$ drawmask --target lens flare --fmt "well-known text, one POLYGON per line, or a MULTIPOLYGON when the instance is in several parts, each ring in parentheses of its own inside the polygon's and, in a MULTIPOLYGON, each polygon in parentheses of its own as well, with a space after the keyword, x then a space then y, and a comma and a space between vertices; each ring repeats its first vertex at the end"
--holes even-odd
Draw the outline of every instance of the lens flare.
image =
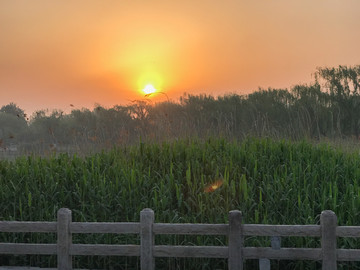
POLYGON ((221 180, 218 180, 212 183, 204 188, 204 192, 208 193, 213 192, 217 189, 222 186, 223 182, 222 178, 221 180))

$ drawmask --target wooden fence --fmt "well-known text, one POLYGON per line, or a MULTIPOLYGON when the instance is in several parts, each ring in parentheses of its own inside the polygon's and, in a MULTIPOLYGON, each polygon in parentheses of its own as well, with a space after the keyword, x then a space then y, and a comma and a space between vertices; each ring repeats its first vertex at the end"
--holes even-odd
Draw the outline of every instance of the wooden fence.
POLYGON ((63 270, 72 269, 72 255, 139 256, 142 270, 155 270, 155 257, 191 257, 224 258, 228 259, 228 270, 243 269, 243 259, 258 259, 261 269, 270 269, 269 259, 286 260, 311 260, 322 261, 322 269, 331 270, 337 269, 337 261, 360 261, 360 249, 337 249, 336 237, 360 237, 360 226, 337 226, 337 218, 334 212, 328 210, 321 212, 320 225, 278 225, 242 224, 242 215, 240 211, 229 211, 229 224, 178 224, 154 223, 154 212, 150 209, 141 210, 139 223, 118 223, 72 222, 70 210, 63 208, 58 211, 57 222, 28 222, 0 221, 0 232, 32 232, 57 233, 57 244, 4 243, 0 243, 0 254, 30 254, 57 255, 57 268, 63 270), (286 237, 290 236, 307 237, 321 237, 321 248, 282 248, 275 242, 275 247, 248 247, 243 245, 243 238, 249 236, 255 236, 286 237), (228 246, 181 246, 155 245, 154 237, 161 234, 192 235, 222 235, 228 237, 228 246), (85 233, 93 233, 140 234, 140 245, 72 244, 72 234, 82 234, 85 233))

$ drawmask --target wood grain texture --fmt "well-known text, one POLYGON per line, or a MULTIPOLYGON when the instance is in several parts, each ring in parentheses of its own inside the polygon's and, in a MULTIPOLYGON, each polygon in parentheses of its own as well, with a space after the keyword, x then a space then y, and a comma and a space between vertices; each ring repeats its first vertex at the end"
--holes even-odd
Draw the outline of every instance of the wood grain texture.
POLYGON ((337 260, 340 261, 360 261, 360 250, 358 249, 337 249, 337 260))
POLYGON ((0 221, 0 232, 38 232, 49 233, 54 232, 54 234, 57 230, 57 222, 28 222, 8 221, 0 221))
POLYGON ((72 220, 71 213, 70 209, 62 208, 58 211, 57 218, 58 221, 57 226, 57 263, 58 269, 67 270, 72 270, 72 258, 70 254, 70 249, 72 242, 72 236, 70 230, 70 224, 72 220))
POLYGON ((273 225, 251 224, 243 224, 243 235, 246 236, 255 236, 253 235, 260 236, 302 236, 321 237, 321 229, 320 225, 273 225))
POLYGON ((337 243, 336 236, 337 218, 334 212, 329 210, 325 210, 327 211, 322 211, 320 218, 321 230, 321 237, 322 259, 322 270, 337 270, 337 254, 336 247, 337 243))
POLYGON ((224 247, 218 246, 169 246, 163 245, 165 246, 154 246, 154 257, 194 257, 200 258, 198 257, 215 258, 228 258, 228 247, 222 246, 224 247))
POLYGON ((339 237, 360 237, 360 226, 338 226, 336 229, 336 236, 339 237))
POLYGON ((95 244, 73 244, 70 249, 70 254, 73 255, 88 255, 92 256, 96 255, 107 256, 140 256, 140 246, 138 245, 115 245, 95 244))
POLYGON ((181 224, 156 223, 155 223, 153 227, 153 232, 156 234, 174 234, 189 235, 193 234, 204 235, 227 235, 228 233, 228 224, 185 224, 187 223, 181 224))
POLYGON ((36 244, 14 243, 0 243, 0 254, 38 254, 49 255, 53 255, 57 254, 57 245, 55 244, 36 244))
POLYGON ((262 258, 275 259, 301 260, 321 260, 322 256, 321 249, 311 248, 282 248, 278 250, 273 249, 269 247, 243 247, 243 253, 244 259, 258 259, 262 258))
POLYGON ((140 216, 140 239, 141 245, 140 254, 141 260, 140 258, 141 270, 155 270, 155 261, 153 253, 154 241, 153 225, 154 221, 154 214, 153 210, 147 208, 141 211, 140 216))
POLYGON ((154 223, 154 212, 150 209, 144 209, 140 215, 140 223, 130 222, 88 222, 72 222, 70 209, 59 209, 58 214, 58 222, 34 222, 0 221, 0 232, 11 232, 57 233, 58 240, 57 244, 0 243, 0 254, 27 254, 58 255, 58 261, 59 269, 72 269, 71 255, 110 256, 140 256, 143 270, 155 270, 155 257, 190 257, 229 258, 229 269, 242 269, 242 259, 263 259, 259 264, 268 269, 269 263, 268 259, 289 260, 323 260, 323 269, 335 270, 337 261, 360 261, 360 249, 336 249, 336 237, 360 237, 360 226, 337 226, 337 217, 332 211, 323 211, 320 220, 321 225, 278 225, 242 224, 241 211, 230 211, 229 216, 229 224, 180 224, 154 223), (229 246, 154 246, 154 238, 156 234, 211 235, 227 235, 229 239, 229 246), (72 244, 72 233, 103 233, 126 234, 140 234, 141 245, 116 245, 72 244), (315 237, 321 237, 322 248, 281 248, 281 238, 286 236, 315 237), (266 247, 243 247, 243 236, 272 236, 272 248, 266 247))
POLYGON ((35 267, 19 266, 0 266, 0 270, 55 270, 58 268, 45 268, 35 267))
POLYGON ((71 233, 105 233, 128 234, 139 234, 140 232, 140 223, 113 223, 81 222, 74 222, 69 225, 71 226, 70 227, 71 233))
POLYGON ((243 270, 243 245, 242 222, 242 214, 239 210, 229 211, 229 219, 228 250, 228 270, 243 270))

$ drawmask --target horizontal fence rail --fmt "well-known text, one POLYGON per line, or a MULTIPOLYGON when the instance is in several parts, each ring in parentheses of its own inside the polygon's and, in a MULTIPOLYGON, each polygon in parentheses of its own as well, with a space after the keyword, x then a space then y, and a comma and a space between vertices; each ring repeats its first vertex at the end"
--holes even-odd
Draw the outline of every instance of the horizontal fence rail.
POLYGON ((243 269, 243 259, 258 259, 260 270, 270 270, 270 259, 283 260, 309 260, 322 261, 322 269, 331 270, 337 269, 337 261, 360 261, 360 249, 336 249, 337 237, 360 237, 360 226, 337 226, 337 218, 334 212, 328 210, 321 212, 320 225, 276 225, 242 224, 242 215, 240 211, 229 211, 229 224, 180 224, 154 223, 154 212, 150 209, 144 209, 140 214, 140 222, 72 222, 71 211, 65 208, 58 210, 57 222, 34 222, 0 221, 0 232, 14 233, 52 233, 57 234, 57 243, 51 244, 11 243, 0 243, 0 254, 14 254, 57 255, 57 269, 67 270, 72 268, 72 256, 76 255, 97 256, 140 256, 140 265, 142 270, 155 270, 155 257, 163 257, 224 258, 228 260, 228 270, 243 269), (155 235, 213 235, 226 236, 228 240, 228 246, 193 246, 155 245, 155 235), (140 245, 72 244, 72 234, 91 234, 136 234, 140 236, 140 245), (321 241, 321 248, 281 248, 281 237, 293 237, 319 237, 321 241), (264 236, 271 237, 271 247, 252 247, 244 246, 244 238, 250 236, 264 236))

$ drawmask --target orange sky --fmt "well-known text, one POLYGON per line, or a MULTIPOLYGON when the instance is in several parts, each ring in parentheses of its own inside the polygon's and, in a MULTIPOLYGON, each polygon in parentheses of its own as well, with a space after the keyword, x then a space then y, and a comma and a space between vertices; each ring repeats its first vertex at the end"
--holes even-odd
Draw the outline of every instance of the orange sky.
MULTIPOLYGON (((144 98, 140 90, 149 81, 175 101, 185 92, 194 94, 205 93, 215 95, 227 93, 245 94, 255 90, 259 87, 288 88, 299 83, 307 83, 312 80, 311 75, 319 66, 360 65, 360 20, 358 14, 360 7, 360 0, 255 0, 229 0, 225 1, 211 0, 184 1, 136 0, 127 1, 113 0, 102 1, 96 0, 57 1, 39 0, 0 0, 0 106, 14 102, 29 113, 39 109, 61 109, 68 112, 72 103, 77 108, 86 107, 92 109, 96 102, 106 107, 129 104, 130 100, 144 98)), ((156 101, 166 101, 165 95, 156 94, 156 101)))

